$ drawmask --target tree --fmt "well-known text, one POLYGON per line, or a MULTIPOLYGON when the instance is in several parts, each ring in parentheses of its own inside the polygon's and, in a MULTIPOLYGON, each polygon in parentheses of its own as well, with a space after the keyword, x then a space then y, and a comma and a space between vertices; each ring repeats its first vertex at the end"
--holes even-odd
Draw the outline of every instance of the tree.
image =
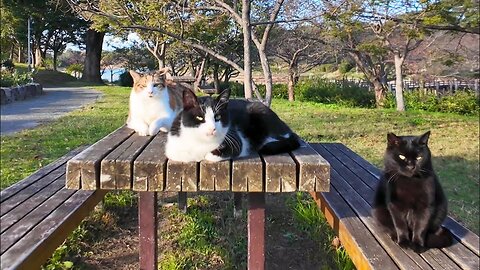
POLYGON ((99 83, 103 83, 100 73, 100 65, 102 50, 102 46, 105 32, 99 32, 93 29, 88 29, 85 36, 86 51, 84 68, 81 79, 88 82, 99 83))

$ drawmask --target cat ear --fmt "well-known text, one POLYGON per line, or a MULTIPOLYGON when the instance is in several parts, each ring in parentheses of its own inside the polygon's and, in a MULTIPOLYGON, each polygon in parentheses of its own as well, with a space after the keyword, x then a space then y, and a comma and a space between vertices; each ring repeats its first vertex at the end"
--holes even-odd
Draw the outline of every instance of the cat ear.
POLYGON ((188 110, 195 107, 199 105, 198 102, 196 95, 190 90, 187 90, 183 91, 183 104, 184 110, 188 110))
POLYGON ((427 145, 429 137, 431 132, 429 131, 427 131, 427 132, 420 136, 419 141, 419 143, 423 145, 427 145))
POLYGON ((218 105, 216 106, 219 108, 223 108, 224 105, 225 107, 228 103, 231 91, 228 87, 227 89, 223 90, 219 95, 216 100, 218 105))
POLYGON ((134 81, 134 82, 138 80, 140 80, 138 79, 142 76, 141 74, 136 72, 137 71, 131 70, 129 72, 132 77, 134 81))
POLYGON ((400 145, 401 138, 400 138, 393 133, 388 133, 387 135, 387 139, 388 145, 392 146, 396 146, 400 145))

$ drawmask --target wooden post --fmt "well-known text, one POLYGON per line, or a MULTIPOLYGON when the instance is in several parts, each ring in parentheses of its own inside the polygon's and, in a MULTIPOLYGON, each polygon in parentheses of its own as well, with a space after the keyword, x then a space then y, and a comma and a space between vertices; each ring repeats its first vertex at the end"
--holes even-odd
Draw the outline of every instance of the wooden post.
POLYGON ((234 204, 234 217, 237 218, 238 218, 242 216, 242 193, 238 192, 234 192, 233 194, 234 204))
POLYGON ((157 211, 157 192, 139 192, 138 212, 139 218, 139 264, 141 270, 153 270, 158 268, 157 264, 157 211))
POLYGON ((178 192, 178 208, 181 212, 186 213, 187 209, 187 193, 185 192, 178 192))
POLYGON ((248 231, 248 270, 265 270, 265 193, 257 192, 255 193, 248 193, 248 200, 249 204, 248 215, 248 223, 247 227, 248 231))

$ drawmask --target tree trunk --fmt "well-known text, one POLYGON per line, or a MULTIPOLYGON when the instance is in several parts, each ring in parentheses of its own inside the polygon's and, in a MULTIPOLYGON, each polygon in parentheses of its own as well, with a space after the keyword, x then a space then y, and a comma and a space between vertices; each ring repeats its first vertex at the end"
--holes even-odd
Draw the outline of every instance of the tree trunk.
POLYGON ((56 71, 57 71, 57 57, 58 53, 57 49, 54 49, 53 52, 53 70, 56 71))
POLYGON ((265 98, 264 104, 269 107, 270 107, 272 99, 273 84, 272 75, 267 56, 265 50, 265 48, 258 48, 258 51, 261 63, 265 84, 266 89, 265 98))
POLYGON ((404 99, 403 94, 403 77, 402 73, 403 65, 405 58, 400 56, 400 52, 395 52, 394 57, 395 72, 396 80, 395 79, 396 86, 395 91, 396 103, 396 107, 397 111, 401 111, 401 112, 405 111, 404 99))
POLYGON ((213 66, 213 71, 214 87, 217 93, 219 93, 220 89, 219 69, 219 65, 218 63, 214 63, 213 66))
POLYGON ((200 67, 197 72, 196 77, 195 75, 194 90, 199 90, 199 86, 201 83, 203 77, 203 73, 207 59, 206 56, 202 61, 200 67))
POLYGON ((160 52, 158 60, 159 69, 161 69, 165 67, 165 63, 166 49, 166 44, 165 42, 161 45, 160 52))
POLYGON ((18 50, 18 60, 17 58, 18 63, 23 63, 24 59, 22 56, 23 56, 22 49, 22 47, 19 43, 18 50))
POLYGON ((34 66, 38 68, 38 67, 42 66, 43 62, 41 49, 40 48, 38 44, 37 45, 35 49, 35 64, 34 66))
POLYGON ((89 82, 98 83, 102 83, 100 72, 100 65, 102 49, 103 39, 106 32, 98 32, 92 29, 89 29, 86 34, 85 43, 86 41, 86 53, 84 67, 82 76, 82 80, 89 82))
POLYGON ((242 26, 243 34, 244 56, 244 94, 246 99, 252 98, 252 84, 253 82, 252 77, 251 54, 251 36, 250 13, 250 0, 242 0, 242 26))

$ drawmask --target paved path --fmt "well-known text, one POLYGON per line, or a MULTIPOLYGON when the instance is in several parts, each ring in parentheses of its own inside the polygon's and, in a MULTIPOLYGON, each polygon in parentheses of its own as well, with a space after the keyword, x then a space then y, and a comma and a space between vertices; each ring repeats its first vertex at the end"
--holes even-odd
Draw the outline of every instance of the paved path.
POLYGON ((0 106, 1 121, 0 122, 0 134, 5 135, 12 134, 21 130, 35 127, 41 123, 53 120, 69 112, 82 107, 89 103, 91 103, 101 96, 101 92, 94 90, 83 88, 44 88, 45 95, 35 97, 22 101, 18 101, 0 106))

